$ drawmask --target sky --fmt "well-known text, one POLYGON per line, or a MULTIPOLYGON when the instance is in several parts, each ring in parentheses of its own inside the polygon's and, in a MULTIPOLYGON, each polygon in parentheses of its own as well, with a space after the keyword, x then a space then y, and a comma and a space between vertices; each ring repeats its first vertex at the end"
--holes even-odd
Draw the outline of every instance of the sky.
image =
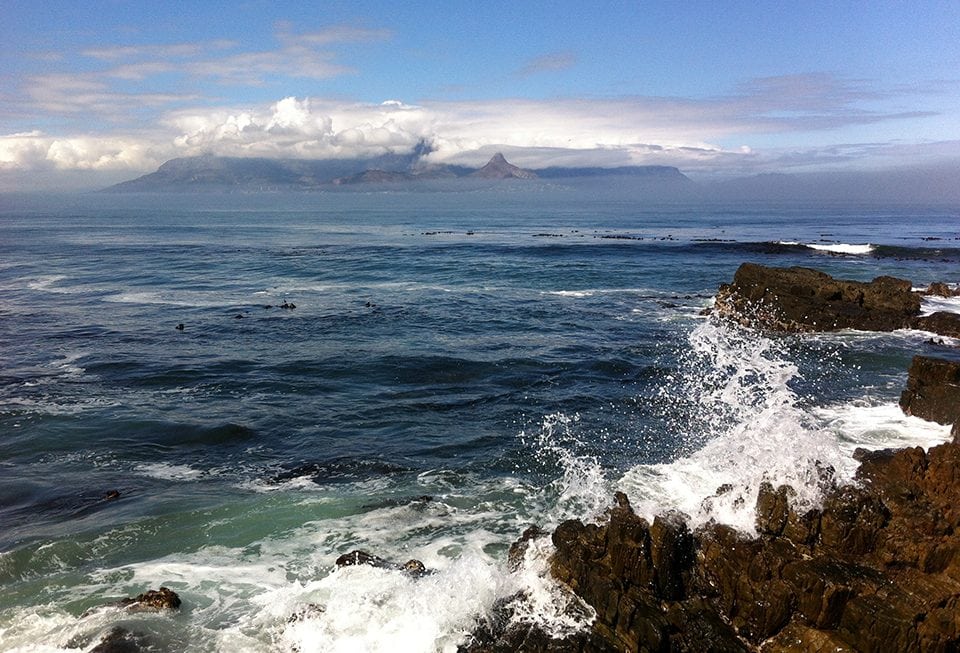
POLYGON ((522 167, 568 166, 673 165, 697 180, 760 174, 934 167, 960 164, 960 2, 742 1, 422 1, 279 2, 275 1, 194 2, 6 0, 0 4, 0 190, 95 186, 138 176, 175 157, 204 154, 309 158, 350 158, 411 151, 420 142, 430 143, 429 161, 481 165, 497 150, 522 167))

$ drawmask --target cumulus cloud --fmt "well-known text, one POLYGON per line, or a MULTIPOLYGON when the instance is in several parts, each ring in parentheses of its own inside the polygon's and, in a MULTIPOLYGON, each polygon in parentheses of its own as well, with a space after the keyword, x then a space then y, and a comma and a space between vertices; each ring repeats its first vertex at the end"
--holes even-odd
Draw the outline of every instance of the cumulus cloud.
POLYGON ((98 171, 121 170, 140 170, 157 165, 164 153, 154 151, 152 147, 141 139, 130 137, 105 137, 82 136, 63 138, 50 136, 38 131, 0 136, 0 170, 89 170, 98 171))
MULTIPOLYGON (((33 98, 37 104, 79 114, 93 109, 105 115, 153 107, 162 112, 153 127, 134 130, 54 137, 36 132, 13 134, 0 140, 0 164, 6 168, 151 169, 168 158, 208 153, 223 155, 307 158, 363 158, 388 153, 408 153, 425 141, 432 147, 426 162, 482 165, 497 150, 509 151, 511 160, 524 167, 568 166, 675 165, 686 171, 722 170, 744 172, 814 163, 839 165, 862 158, 886 156, 879 149, 814 147, 793 157, 789 149, 763 148, 752 142, 757 135, 810 133, 844 124, 866 124, 919 115, 871 110, 861 104, 881 95, 858 80, 846 81, 827 75, 786 76, 752 81, 726 96, 703 98, 633 97, 523 99, 515 98, 468 101, 431 101, 413 105, 394 98, 378 103, 362 103, 318 97, 287 97, 271 103, 216 108, 181 96, 118 94, 101 80, 84 76, 48 75, 34 79, 33 98), (170 109, 166 106, 190 103, 192 107, 170 109)), ((263 70, 280 63, 249 53, 246 61, 218 58, 217 70, 206 71, 210 78, 244 75, 247 68, 263 70)), ((377 38, 379 34, 315 33, 314 40, 377 38)))

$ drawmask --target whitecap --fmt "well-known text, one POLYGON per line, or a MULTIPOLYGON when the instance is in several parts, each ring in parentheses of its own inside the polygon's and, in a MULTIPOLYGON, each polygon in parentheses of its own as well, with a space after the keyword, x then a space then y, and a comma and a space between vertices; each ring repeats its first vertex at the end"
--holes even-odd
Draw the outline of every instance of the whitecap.
POLYGON ((806 244, 806 247, 814 250, 840 254, 857 255, 862 255, 867 254, 875 250, 875 246, 871 244, 856 244, 837 243, 833 244, 806 244))

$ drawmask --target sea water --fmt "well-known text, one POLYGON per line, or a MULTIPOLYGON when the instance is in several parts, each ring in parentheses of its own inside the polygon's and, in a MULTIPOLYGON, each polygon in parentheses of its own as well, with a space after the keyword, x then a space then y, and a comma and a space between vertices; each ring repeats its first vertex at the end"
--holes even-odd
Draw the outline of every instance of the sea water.
MULTIPOLYGON (((517 618, 539 622, 559 637, 589 623, 589 610, 565 610, 575 599, 548 578, 549 538, 534 542, 519 573, 507 573, 506 549, 529 524, 549 529, 566 519, 599 520, 617 490, 625 491, 640 514, 680 510, 694 527, 716 520, 753 533, 753 507, 760 482, 791 483, 803 505, 818 503, 823 468, 849 479, 856 447, 930 446, 948 439, 948 428, 904 416, 896 405, 913 354, 953 355, 949 345, 919 331, 777 336, 732 327, 702 313, 744 260, 779 266, 804 265, 858 281, 889 273, 915 283, 960 282, 960 206, 648 204, 641 196, 541 185, 505 184, 459 192, 339 192, 291 195, 3 196, 0 208, 0 651, 86 651, 114 625, 145 634, 159 651, 455 651, 499 599, 523 591, 531 598, 517 618), (162 585, 177 591, 184 605, 176 614, 128 614, 108 604, 162 585), (398 563, 417 558, 433 573, 418 579, 389 568, 334 566, 337 556, 357 548, 398 563)), ((925 310, 960 310, 956 300, 930 299, 925 310)))

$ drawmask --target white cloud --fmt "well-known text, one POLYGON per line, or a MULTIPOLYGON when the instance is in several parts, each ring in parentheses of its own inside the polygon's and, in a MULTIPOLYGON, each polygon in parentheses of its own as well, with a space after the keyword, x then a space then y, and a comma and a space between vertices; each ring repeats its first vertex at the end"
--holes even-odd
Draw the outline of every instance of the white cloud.
POLYGON ((65 138, 57 138, 38 132, 31 132, 0 136, 0 170, 140 170, 158 165, 158 154, 144 140, 128 137, 100 137, 84 136, 65 138))

